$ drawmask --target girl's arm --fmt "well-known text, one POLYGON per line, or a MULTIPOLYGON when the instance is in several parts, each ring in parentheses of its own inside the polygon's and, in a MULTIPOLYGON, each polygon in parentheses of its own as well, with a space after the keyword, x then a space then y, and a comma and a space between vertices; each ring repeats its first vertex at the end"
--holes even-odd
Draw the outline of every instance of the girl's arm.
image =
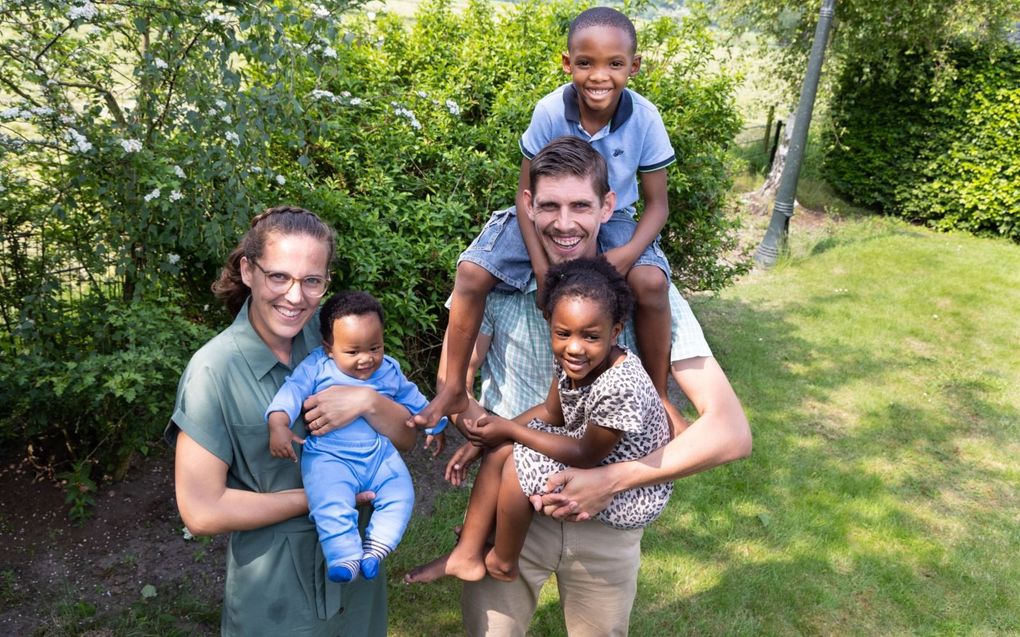
POLYGON ((593 422, 589 422, 584 434, 580 439, 536 430, 525 427, 518 427, 514 436, 515 441, 539 452, 570 467, 587 468, 598 466, 609 454, 623 436, 624 432, 600 426, 593 422))
POLYGON ((227 532, 255 529, 308 513, 307 502, 303 488, 271 493, 258 493, 245 490, 228 488, 226 484, 228 465, 196 442, 183 431, 177 434, 175 465, 175 479, 176 497, 181 517, 189 531, 196 535, 210 535, 227 532))

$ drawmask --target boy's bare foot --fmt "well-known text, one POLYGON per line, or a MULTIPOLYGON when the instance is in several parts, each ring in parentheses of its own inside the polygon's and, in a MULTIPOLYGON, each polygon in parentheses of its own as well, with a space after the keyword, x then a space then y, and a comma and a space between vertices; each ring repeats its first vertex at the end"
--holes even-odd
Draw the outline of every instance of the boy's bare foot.
POLYGON ((469 404, 464 388, 454 389, 445 387, 440 389, 436 397, 432 399, 424 409, 409 420, 409 424, 419 428, 435 426, 443 416, 449 416, 462 412, 468 408, 469 404))
POLYGON ((478 581, 484 578, 486 571, 485 563, 477 559, 467 558, 457 555, 456 551, 443 556, 427 564, 416 567, 407 573, 404 577, 404 582, 408 584, 415 583, 425 583, 434 581, 445 576, 453 576, 465 581, 478 581))
POLYGON ((516 560, 508 561, 502 559, 497 556, 495 550, 489 550, 486 555, 484 563, 488 574, 494 579, 507 582, 513 581, 518 578, 519 572, 518 565, 516 560))

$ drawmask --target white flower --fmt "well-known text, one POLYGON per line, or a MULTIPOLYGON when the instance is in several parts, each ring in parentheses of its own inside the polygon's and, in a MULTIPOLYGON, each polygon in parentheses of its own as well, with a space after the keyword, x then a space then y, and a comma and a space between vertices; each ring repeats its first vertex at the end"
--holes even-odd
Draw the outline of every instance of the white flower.
POLYGON ((165 61, 158 57, 156 57, 153 61, 154 66, 159 69, 164 69, 168 68, 168 64, 165 61))
POLYGON ((372 11, 370 11, 365 14, 368 20, 373 21, 376 19, 376 13, 372 11))
POLYGON ((360 106, 363 102, 364 101, 360 98, 355 97, 349 100, 349 104, 352 106, 360 106))
POLYGON ((21 116, 23 111, 18 107, 10 107, 0 112, 0 119, 15 119, 21 116))
POLYGON ((147 202, 154 200, 153 199, 158 199, 161 193, 159 188, 156 188, 144 196, 144 200, 147 202))
POLYGON ((460 108, 458 104, 454 101, 448 98, 445 103, 447 108, 451 114, 451 115, 455 116, 459 116, 460 112, 460 108))
POLYGON ((399 106, 396 102, 392 102, 394 109, 396 115, 407 119, 412 128, 418 130, 422 127, 413 112, 406 108, 399 106))
POLYGON ((227 140, 231 142, 236 146, 240 146, 240 138, 235 132, 231 131, 227 131, 224 135, 227 140))
POLYGON ((249 171, 253 173, 258 174, 262 172, 262 168, 258 166, 251 166, 250 168, 249 166, 249 171))
POLYGON ((218 22, 222 24, 226 24, 230 18, 226 15, 214 12, 210 12, 204 16, 204 20, 208 23, 212 24, 218 22))
POLYGON ((336 98, 334 94, 328 90, 314 89, 309 95, 314 99, 325 99, 331 101, 336 101, 336 98))
POLYGON ((226 109, 228 103, 221 99, 216 99, 215 102, 216 106, 221 109, 226 109))
POLYGON ((422 99, 427 99, 428 97, 428 93, 422 90, 420 90, 415 93, 422 99))
POLYGON ((66 134, 66 136, 72 143, 71 152, 78 153, 83 153, 87 152, 93 148, 93 146, 84 135, 73 129, 69 129, 66 134))
POLYGON ((72 21, 78 19, 90 20, 97 15, 97 8, 90 2, 86 1, 80 5, 74 6, 71 8, 67 15, 68 19, 72 21))
POLYGON ((181 257, 176 254, 172 253, 167 256, 167 262, 171 265, 176 265, 180 261, 181 257))
POLYGON ((55 112, 52 108, 45 106, 39 106, 31 109, 32 113, 38 116, 47 116, 51 115, 55 112))
POLYGON ((351 93, 350 92, 345 90, 340 93, 341 97, 347 98, 351 97, 351 93))
POLYGON ((322 52, 324 56, 329 58, 336 59, 337 57, 337 52, 331 47, 325 47, 322 52))
POLYGON ((312 6, 314 15, 319 18, 329 18, 330 14, 329 10, 322 6, 318 4, 313 4, 312 6))
POLYGON ((277 174, 275 178, 276 182, 280 185, 285 185, 286 181, 285 177, 282 175, 277 174))
POLYGON ((177 177, 181 179, 185 179, 186 175, 183 169, 178 165, 173 165, 173 171, 177 177))
POLYGON ((75 120, 73 117, 66 115, 62 115, 59 119, 61 123, 65 125, 69 125, 73 124, 75 120))
POLYGON ((220 120, 227 124, 231 124, 232 122, 232 118, 228 115, 224 115, 220 120))
POLYGON ((142 145, 141 141, 134 139, 128 139, 124 140, 121 140, 120 143, 125 153, 131 153, 140 151, 142 149, 142 145))
POLYGON ((178 190, 174 189, 176 190, 172 190, 169 196, 170 202, 177 201, 183 198, 183 194, 178 190))

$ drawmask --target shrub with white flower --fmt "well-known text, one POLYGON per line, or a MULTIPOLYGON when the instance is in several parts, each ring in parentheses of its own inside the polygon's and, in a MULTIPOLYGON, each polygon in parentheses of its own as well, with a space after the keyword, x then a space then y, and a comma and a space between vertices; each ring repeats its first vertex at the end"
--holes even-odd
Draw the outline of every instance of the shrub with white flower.
POLYGON ((120 144, 123 149, 125 153, 133 153, 141 151, 143 146, 141 141, 136 139, 124 139, 120 141, 120 144))
POLYGON ((183 198, 183 194, 177 189, 171 191, 169 195, 169 201, 174 202, 179 200, 183 198))
POLYGON ((275 181, 281 186, 286 184, 286 180, 284 176, 279 174, 275 176, 275 181))
POLYGON ((186 174, 182 168, 178 165, 173 165, 173 171, 176 176, 181 179, 186 179, 186 174))
POLYGON ((144 196, 144 201, 149 202, 160 197, 161 193, 160 188, 155 188, 144 196))
POLYGON ((455 117, 459 116, 461 111, 459 106, 456 102, 451 99, 447 99, 445 104, 449 112, 455 117))
POLYGON ((164 69, 168 68, 168 64, 162 59, 158 57, 154 57, 153 62, 154 66, 158 69, 164 69))
POLYGON ((72 128, 66 131, 66 138, 72 143, 71 150, 72 153, 85 153, 92 149, 93 145, 89 142, 87 138, 76 130, 72 128))
POLYGON ((80 19, 87 21, 96 17, 98 11, 95 5, 87 1, 80 4, 73 5, 67 14, 67 18, 72 21, 80 19))
POLYGON ((237 133, 233 131, 226 131, 224 134, 224 138, 232 143, 236 146, 240 146, 240 139, 237 133))

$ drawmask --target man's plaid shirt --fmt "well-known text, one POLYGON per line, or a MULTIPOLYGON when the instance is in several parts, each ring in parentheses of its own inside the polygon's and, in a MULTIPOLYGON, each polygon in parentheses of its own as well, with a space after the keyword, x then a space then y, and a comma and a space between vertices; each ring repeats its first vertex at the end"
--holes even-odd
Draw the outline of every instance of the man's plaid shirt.
MULTIPOLYGON (((526 293, 505 293, 494 291, 488 295, 480 332, 492 336, 492 341, 480 369, 482 381, 480 403, 488 410, 503 417, 512 418, 545 400, 551 387, 554 367, 549 327, 536 304, 537 284, 533 277, 526 293)), ((669 293, 673 328, 672 333, 671 361, 713 356, 702 330, 689 305, 671 283, 669 293)), ((637 353, 632 321, 628 321, 620 340, 622 345, 637 353)))

